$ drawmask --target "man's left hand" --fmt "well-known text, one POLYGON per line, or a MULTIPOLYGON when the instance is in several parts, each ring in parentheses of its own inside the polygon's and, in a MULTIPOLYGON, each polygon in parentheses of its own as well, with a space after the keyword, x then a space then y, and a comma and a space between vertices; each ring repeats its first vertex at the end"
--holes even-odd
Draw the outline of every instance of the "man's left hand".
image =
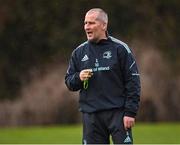
POLYGON ((135 123, 135 118, 127 116, 124 116, 123 121, 125 130, 127 130, 133 127, 135 123))

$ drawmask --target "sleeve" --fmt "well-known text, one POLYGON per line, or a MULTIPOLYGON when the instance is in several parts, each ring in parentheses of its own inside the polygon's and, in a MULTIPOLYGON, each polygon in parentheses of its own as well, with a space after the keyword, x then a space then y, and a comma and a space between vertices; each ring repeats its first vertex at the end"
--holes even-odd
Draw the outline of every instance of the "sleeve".
POLYGON ((140 77, 137 66, 136 62, 132 53, 130 49, 128 48, 123 48, 120 54, 121 63, 121 67, 123 75, 125 88, 125 95, 126 99, 125 104, 125 116, 135 117, 137 113, 139 107, 140 97, 140 92, 141 88, 140 83, 140 77))
POLYGON ((70 91, 77 91, 81 89, 82 87, 82 81, 81 81, 79 76, 80 72, 78 68, 78 60, 76 56, 75 57, 75 52, 74 50, 70 59, 69 64, 65 77, 65 83, 67 87, 70 91))

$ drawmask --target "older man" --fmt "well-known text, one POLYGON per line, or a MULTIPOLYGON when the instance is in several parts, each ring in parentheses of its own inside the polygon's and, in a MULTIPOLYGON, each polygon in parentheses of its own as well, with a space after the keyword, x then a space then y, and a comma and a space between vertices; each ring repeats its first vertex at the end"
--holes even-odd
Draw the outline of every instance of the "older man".
POLYGON ((73 52, 70 61, 68 69, 65 78, 65 82, 68 88, 72 91, 76 91, 80 90, 79 109, 82 113, 83 121, 83 144, 110 144, 110 134, 112 137, 113 143, 118 144, 132 144, 133 142, 131 129, 135 123, 135 117, 139 108, 140 94, 140 79, 136 63, 130 48, 123 42, 107 35, 108 16, 104 10, 97 8, 93 8, 86 13, 84 23, 84 28, 87 37, 87 41, 78 46, 73 52))

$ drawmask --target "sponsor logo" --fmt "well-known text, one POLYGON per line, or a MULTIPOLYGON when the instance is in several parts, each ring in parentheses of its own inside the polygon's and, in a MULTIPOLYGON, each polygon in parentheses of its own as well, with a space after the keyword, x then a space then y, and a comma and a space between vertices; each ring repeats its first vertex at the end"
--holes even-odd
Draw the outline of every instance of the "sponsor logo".
POLYGON ((83 62, 88 60, 89 59, 87 55, 83 55, 85 56, 81 59, 82 62, 83 60, 83 62))
POLYGON ((124 141, 124 143, 131 143, 132 142, 130 136, 129 137, 129 132, 127 130, 126 135, 126 137, 124 141))
POLYGON ((109 71, 110 69, 109 65, 108 67, 98 67, 91 69, 94 71, 92 72, 103 71, 109 71))
POLYGON ((128 135, 124 141, 124 143, 131 143, 131 139, 128 135))
POLYGON ((84 138, 83 143, 83 145, 87 145, 87 142, 84 138))

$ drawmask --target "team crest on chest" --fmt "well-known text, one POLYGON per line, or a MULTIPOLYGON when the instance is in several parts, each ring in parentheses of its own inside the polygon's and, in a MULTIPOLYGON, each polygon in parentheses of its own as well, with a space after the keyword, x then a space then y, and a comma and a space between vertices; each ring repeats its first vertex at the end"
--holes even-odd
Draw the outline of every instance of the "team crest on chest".
POLYGON ((105 51, 103 54, 103 58, 109 59, 113 56, 112 55, 111 51, 105 51))

